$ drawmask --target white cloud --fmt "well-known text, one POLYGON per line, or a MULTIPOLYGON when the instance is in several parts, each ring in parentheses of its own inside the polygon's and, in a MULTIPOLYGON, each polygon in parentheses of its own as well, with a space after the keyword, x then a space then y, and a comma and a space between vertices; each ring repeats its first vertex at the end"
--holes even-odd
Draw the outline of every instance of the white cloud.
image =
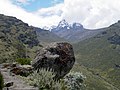
POLYGON ((64 8, 63 4, 60 4, 56 5, 52 7, 39 9, 39 10, 34 13, 40 16, 46 17, 47 16, 52 16, 56 15, 61 16, 63 10, 62 9, 63 6, 64 8))
MULTIPOLYGON (((0 13, 7 15, 13 16, 17 17, 17 18, 22 20, 30 25, 37 26, 37 27, 50 26, 58 23, 61 19, 66 19, 69 23, 76 22, 82 23, 85 27, 86 28, 99 28, 108 26, 113 23, 117 22, 120 18, 120 10, 119 8, 120 4, 120 0, 85 0, 64 0, 64 3, 60 4, 56 4, 55 6, 47 8, 42 8, 34 12, 28 12, 19 6, 14 5, 11 1, 12 0, 0 0, 0 13)), ((16 0, 22 3, 26 3, 31 0, 16 0)))
POLYGON ((54 24, 54 23, 58 23, 58 22, 60 19, 61 18, 57 15, 55 15, 44 17, 41 15, 39 15, 33 12, 31 13, 26 11, 22 8, 13 4, 12 5, 12 1, 11 3, 10 0, 1 0, 0 3, 0 13, 3 14, 16 17, 19 19, 20 19, 25 22, 29 24, 30 25, 32 25, 38 27, 44 27, 45 25, 50 26, 54 24))
POLYGON ((115 1, 111 0, 71 0, 73 1, 69 0, 65 0, 65 1, 64 5, 65 4, 63 16, 62 17, 67 19, 67 21, 72 22, 77 21, 81 23, 87 28, 99 28, 108 26, 113 23, 120 19, 120 10, 119 8, 120 4, 120 0, 113 0, 115 1))

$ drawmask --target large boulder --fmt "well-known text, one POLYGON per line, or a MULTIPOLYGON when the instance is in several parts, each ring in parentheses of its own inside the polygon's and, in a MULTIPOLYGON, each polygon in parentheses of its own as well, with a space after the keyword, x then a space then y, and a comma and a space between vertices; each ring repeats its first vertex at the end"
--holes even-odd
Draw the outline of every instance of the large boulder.
POLYGON ((73 49, 72 45, 68 43, 64 42, 62 43, 52 43, 40 50, 37 54, 35 58, 32 63, 32 65, 34 68, 34 69, 38 70, 36 69, 47 68, 52 69, 56 75, 55 78, 59 79, 63 77, 70 71, 74 64, 75 60, 73 49))

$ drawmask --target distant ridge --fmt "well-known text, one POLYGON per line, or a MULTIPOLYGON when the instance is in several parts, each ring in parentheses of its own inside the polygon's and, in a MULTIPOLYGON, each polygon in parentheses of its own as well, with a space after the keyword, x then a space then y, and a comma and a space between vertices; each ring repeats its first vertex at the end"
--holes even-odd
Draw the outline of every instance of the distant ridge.
POLYGON ((84 40, 93 36, 97 34, 103 30, 96 30, 98 29, 94 30, 89 30, 84 28, 82 24, 76 22, 72 24, 70 24, 67 22, 66 21, 64 18, 63 20, 59 22, 59 24, 55 27, 49 30, 54 33, 60 37, 64 38, 69 41, 74 42, 78 42, 84 40))

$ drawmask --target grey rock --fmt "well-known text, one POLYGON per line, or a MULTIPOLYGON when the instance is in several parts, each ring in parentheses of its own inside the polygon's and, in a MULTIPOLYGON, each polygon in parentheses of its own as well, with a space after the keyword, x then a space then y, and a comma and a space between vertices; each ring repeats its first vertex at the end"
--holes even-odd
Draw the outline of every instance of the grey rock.
POLYGON ((72 68, 74 64, 75 60, 73 49, 71 44, 64 42, 62 43, 52 43, 40 50, 39 51, 36 56, 32 63, 32 65, 34 68, 35 69, 48 68, 52 69, 55 73, 56 74, 55 78, 59 79, 65 76, 72 68))
POLYGON ((9 87, 13 86, 13 83, 15 82, 6 82, 5 85, 5 87, 9 87))
POLYGON ((33 72, 33 70, 32 66, 28 65, 19 65, 19 66, 11 68, 10 72, 15 74, 16 75, 27 76, 33 72))

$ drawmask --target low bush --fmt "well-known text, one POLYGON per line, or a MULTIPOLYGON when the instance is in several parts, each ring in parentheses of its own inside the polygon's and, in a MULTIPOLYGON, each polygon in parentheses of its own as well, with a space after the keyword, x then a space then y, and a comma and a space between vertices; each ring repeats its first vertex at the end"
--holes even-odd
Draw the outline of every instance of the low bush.
POLYGON ((27 78, 27 79, 24 78, 29 85, 36 86, 40 89, 38 90, 68 90, 66 85, 65 85, 64 81, 60 80, 59 81, 55 81, 53 78, 55 77, 55 74, 51 71, 53 70, 51 70, 42 69, 38 71, 34 71, 34 73, 33 73, 28 77, 27 78))
POLYGON ((17 62, 22 65, 30 65, 31 63, 31 59, 29 58, 17 58, 16 61, 17 62))
POLYGON ((51 71, 53 70, 40 69, 42 70, 36 71, 26 78, 23 79, 30 85, 35 86, 39 88, 39 90, 82 90, 86 89, 84 87, 83 80, 84 82, 84 77, 81 73, 77 72, 76 73, 72 72, 71 72, 64 77, 64 78, 57 81, 53 79, 55 76, 55 74, 51 71))
POLYGON ((67 85, 69 89, 70 90, 85 90, 85 87, 84 82, 83 84, 85 77, 81 74, 83 73, 77 72, 72 72, 68 73, 64 78, 64 81, 67 85))

